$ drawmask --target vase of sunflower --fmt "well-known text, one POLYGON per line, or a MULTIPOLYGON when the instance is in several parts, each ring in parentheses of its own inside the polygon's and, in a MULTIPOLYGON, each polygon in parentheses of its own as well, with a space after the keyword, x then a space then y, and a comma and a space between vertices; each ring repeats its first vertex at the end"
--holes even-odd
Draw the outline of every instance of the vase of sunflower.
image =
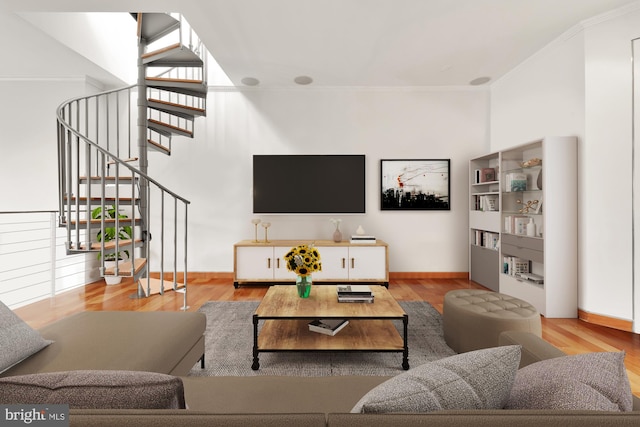
POLYGON ((302 298, 308 298, 310 294, 312 283, 312 273, 321 271, 320 252, 311 244, 309 245, 299 245, 291 249, 284 257, 288 271, 296 272, 296 285, 298 296, 302 298))

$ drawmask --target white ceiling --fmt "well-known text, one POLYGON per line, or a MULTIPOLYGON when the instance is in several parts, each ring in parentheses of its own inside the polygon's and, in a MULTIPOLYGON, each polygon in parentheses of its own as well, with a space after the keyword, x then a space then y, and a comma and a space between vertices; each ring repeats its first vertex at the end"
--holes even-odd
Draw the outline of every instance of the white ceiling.
POLYGON ((636 7, 640 2, 627 0, 180 0, 113 0, 106 2, 31 0, 3 0, 1 8, 14 11, 166 11, 183 13, 201 37, 217 61, 235 84, 241 85, 241 78, 248 77, 259 79, 261 87, 294 86, 293 78, 303 75, 313 77, 313 86, 436 86, 468 85, 471 80, 485 76, 497 79, 556 38, 585 20, 623 6, 636 7))

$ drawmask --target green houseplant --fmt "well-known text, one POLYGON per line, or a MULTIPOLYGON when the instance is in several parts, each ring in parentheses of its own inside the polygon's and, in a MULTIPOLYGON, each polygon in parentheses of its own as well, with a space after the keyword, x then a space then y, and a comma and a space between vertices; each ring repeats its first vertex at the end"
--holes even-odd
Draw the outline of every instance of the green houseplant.
MULTIPOLYGON (((116 227, 104 227, 104 234, 102 230, 98 232, 96 237, 98 242, 108 242, 116 240, 129 240, 133 234, 132 227, 128 225, 124 226, 120 225, 116 231, 116 227)), ((113 205, 105 207, 104 211, 102 206, 93 209, 91 213, 91 218, 94 220, 103 218, 107 220, 116 218, 116 214, 119 219, 126 219, 130 218, 126 214, 118 213, 113 205)), ((124 250, 114 253, 105 254, 104 261, 107 263, 115 265, 116 262, 119 262, 129 257, 129 250, 124 250)), ((109 284, 116 284, 120 282, 120 277, 115 278, 106 276, 105 281, 109 284)), ((99 253, 97 257, 101 257, 99 253)))

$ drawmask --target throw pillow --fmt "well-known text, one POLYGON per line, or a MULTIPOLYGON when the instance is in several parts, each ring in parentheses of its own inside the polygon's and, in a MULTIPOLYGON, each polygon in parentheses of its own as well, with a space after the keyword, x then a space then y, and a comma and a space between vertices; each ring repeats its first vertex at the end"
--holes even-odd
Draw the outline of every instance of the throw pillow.
POLYGON ((388 380, 373 389, 360 399, 351 412, 360 413, 410 412, 427 412, 448 409, 501 409, 507 400, 520 362, 521 346, 505 346, 468 352, 431 362, 417 367, 388 380))
POLYGON ((555 409, 580 410, 631 411, 633 406, 631 389, 624 364, 625 352, 601 352, 559 357, 534 363, 521 369, 516 376, 506 409, 555 409))
POLYGON ((0 373, 17 363, 47 346, 52 342, 42 338, 40 334, 29 326, 21 319, 7 306, 0 302, 0 350, 0 373))
POLYGON ((184 389, 182 380, 178 377, 153 372, 85 370, 34 374, 0 378, 0 404, 68 404, 71 408, 92 409, 185 409, 184 389))

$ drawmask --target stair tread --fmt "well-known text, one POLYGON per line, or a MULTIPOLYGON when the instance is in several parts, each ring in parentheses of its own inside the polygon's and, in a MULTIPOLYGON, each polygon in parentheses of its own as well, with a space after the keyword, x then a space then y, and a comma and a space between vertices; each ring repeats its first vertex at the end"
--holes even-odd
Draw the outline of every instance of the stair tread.
POLYGON ((153 146, 153 148, 158 150, 168 155, 170 155, 171 152, 169 148, 157 142, 150 139, 148 139, 148 143, 153 146))
MULTIPOLYGON (((131 261, 126 261, 118 264, 119 270, 118 276, 128 277, 132 276, 131 275, 132 265, 131 261)), ((134 261, 134 275, 138 273, 146 266, 147 260, 144 258, 136 258, 134 261)), ((103 276, 111 276, 115 275, 115 267, 106 267, 103 276)))
POLYGON ((151 98, 147 100, 152 103, 156 103, 161 104, 166 106, 179 108, 204 114, 207 111, 205 110, 206 109, 189 106, 182 104, 174 103, 157 99, 151 98))
MULTIPOLYGON (((128 239, 126 240, 120 240, 119 244, 119 248, 123 250, 132 245, 132 239, 128 239)), ((97 250, 101 250, 101 242, 91 242, 89 250, 95 251, 97 250)), ((116 245, 116 241, 108 241, 110 242, 105 242, 104 246, 106 250, 110 250, 115 249, 116 245)), ((87 250, 86 244, 80 244, 80 250, 87 250)), ((135 239, 135 245, 138 245, 142 243, 142 239, 135 239)), ((75 247, 72 243, 71 248, 75 250, 75 247)))
POLYGON ((180 27, 180 22, 171 16, 165 13, 136 13, 134 17, 138 22, 138 36, 143 38, 149 42, 156 40, 180 27))
POLYGON ((202 85, 204 84, 203 80, 193 79, 179 79, 175 78, 155 77, 146 77, 146 81, 156 82, 179 83, 184 83, 202 85))
MULTIPOLYGON (((125 197, 119 197, 117 200, 121 202, 126 202, 130 203, 132 200, 139 201, 140 199, 139 198, 125 197)), ((93 202, 101 202, 102 198, 99 196, 92 196, 89 200, 93 202)), ((106 197, 104 198, 105 202, 109 202, 110 204, 116 201, 116 197, 106 197)), ((73 196, 70 199, 66 196, 65 195, 64 200, 69 200, 75 201, 77 197, 73 196)), ((89 199, 85 196, 82 196, 78 199, 81 201, 86 201, 89 199)))
MULTIPOLYGON (((123 218, 119 219, 119 224, 129 224, 134 221, 130 218, 123 218)), ((91 225, 100 225, 102 220, 100 219, 93 219, 90 221, 91 225)), ((112 219, 105 219, 105 224, 111 225, 115 224, 116 218, 112 219)), ((88 221, 86 220, 80 220, 78 224, 86 225, 88 221)), ((72 226, 78 223, 75 219, 69 222, 72 226)), ((136 218, 135 221, 136 224, 141 222, 141 218, 136 218)))
POLYGON ((149 122, 156 125, 171 129, 172 130, 189 135, 189 136, 193 136, 193 132, 187 129, 182 128, 166 123, 153 119, 148 119, 149 122))
POLYGON ((154 51, 148 52, 142 55, 142 58, 149 58, 175 49, 179 49, 181 47, 181 43, 177 43, 170 45, 160 49, 154 51))

